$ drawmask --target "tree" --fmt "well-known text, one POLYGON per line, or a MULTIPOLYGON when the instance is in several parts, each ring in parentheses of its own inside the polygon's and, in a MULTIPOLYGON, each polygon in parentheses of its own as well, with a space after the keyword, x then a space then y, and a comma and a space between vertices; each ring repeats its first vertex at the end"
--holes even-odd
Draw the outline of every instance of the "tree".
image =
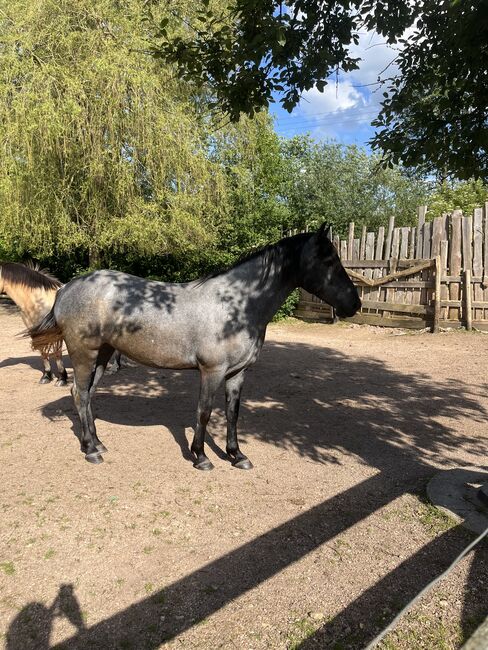
POLYGON ((483 206, 488 199, 488 187, 479 180, 472 180, 461 182, 451 182, 445 181, 438 186, 431 196, 428 202, 428 211, 427 216, 433 218, 442 214, 458 209, 462 210, 464 214, 469 215, 473 213, 474 208, 483 206))
POLYGON ((220 101, 233 120, 237 120, 241 112, 251 115, 257 110, 268 107, 275 93, 280 93, 282 106, 291 111, 299 101, 301 92, 316 86, 323 91, 330 73, 340 68, 346 72, 358 68, 357 60, 349 55, 350 43, 359 41, 359 30, 374 28, 394 41, 412 23, 414 12, 412 5, 408 0, 338 0, 230 0, 216 3, 209 0, 201 0, 190 13, 174 8, 171 18, 166 18, 159 24, 156 34, 159 41, 153 52, 177 65, 181 76, 191 81, 210 83, 220 101))
POLYGON ((460 0, 305 0, 230 0, 226 3, 201 0, 191 12, 174 11, 158 28, 154 53, 176 64, 182 77, 197 83, 209 83, 221 105, 235 121, 243 111, 249 115, 271 103, 278 95, 284 108, 290 111, 297 105, 302 92, 316 86, 321 92, 334 73, 347 72, 358 67, 358 60, 350 56, 350 45, 358 42, 360 30, 375 30, 391 43, 400 42, 402 47, 396 62, 401 73, 379 80, 379 84, 388 84, 380 116, 375 123, 378 130, 371 143, 384 152, 384 165, 396 162, 463 178, 476 177, 488 179, 488 6, 486 2, 467 3, 460 0), (409 27, 412 35, 407 38, 400 38, 409 27))
POLYGON ((379 118, 372 123, 379 128, 371 144, 383 150, 387 162, 401 162, 408 166, 415 166, 425 172, 466 179, 473 177, 488 180, 488 2, 469 3, 458 0, 424 1, 412 35, 402 42, 404 46, 396 60, 400 74, 390 80, 379 118))
POLYGON ((221 166, 208 155, 210 124, 198 107, 206 98, 176 79, 169 68, 147 55, 147 24, 142 21, 145 3, 141 0, 131 0, 122 6, 109 0, 33 0, 27 4, 21 0, 0 0, 0 151, 0 242, 17 255, 29 254, 42 257, 82 249, 90 252, 90 266, 97 266, 104 251, 145 254, 159 254, 184 249, 188 251, 211 242, 226 211, 225 179, 221 166))
POLYGON ((418 177, 396 166, 390 169, 383 169, 379 164, 379 158, 355 146, 345 146, 334 143, 316 143, 308 137, 297 136, 282 142, 283 154, 287 163, 287 180, 285 184, 284 196, 291 214, 290 219, 295 229, 314 228, 325 220, 331 223, 335 232, 345 236, 350 221, 374 229, 387 223, 390 216, 395 215, 398 225, 408 225, 416 219, 416 207, 426 201, 430 190, 430 185, 418 177))

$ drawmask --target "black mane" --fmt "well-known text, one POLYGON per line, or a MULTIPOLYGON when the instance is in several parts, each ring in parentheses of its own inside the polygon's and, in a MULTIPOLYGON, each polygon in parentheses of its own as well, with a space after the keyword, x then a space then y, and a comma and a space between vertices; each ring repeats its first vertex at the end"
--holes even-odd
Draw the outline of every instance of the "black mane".
POLYGON ((273 244, 269 244, 241 256, 235 263, 230 266, 218 269, 200 279, 200 283, 203 283, 210 279, 217 277, 249 261, 262 256, 266 259, 274 257, 280 245, 286 242, 286 243, 295 244, 304 239, 310 237, 312 233, 300 233, 293 236, 284 238, 273 244))

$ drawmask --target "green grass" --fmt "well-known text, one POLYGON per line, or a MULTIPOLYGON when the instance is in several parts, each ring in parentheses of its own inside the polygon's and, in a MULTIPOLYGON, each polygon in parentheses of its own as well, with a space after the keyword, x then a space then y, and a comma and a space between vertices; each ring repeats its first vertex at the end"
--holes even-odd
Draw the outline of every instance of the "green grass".
POLYGON ((0 564, 0 568, 5 574, 10 576, 15 574, 15 567, 13 562, 3 562, 1 563, 0 564))
POLYGON ((287 635, 287 644, 286 646, 287 650, 298 650, 304 641, 312 636, 320 626, 320 623, 312 620, 308 617, 304 617, 293 621, 292 628, 287 635))

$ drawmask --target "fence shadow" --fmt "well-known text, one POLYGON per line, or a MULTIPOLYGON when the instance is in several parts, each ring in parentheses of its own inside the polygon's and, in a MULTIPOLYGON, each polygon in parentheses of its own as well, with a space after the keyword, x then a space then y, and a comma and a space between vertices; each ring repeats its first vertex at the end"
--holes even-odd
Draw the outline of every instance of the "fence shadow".
MULTIPOLYGON (((258 439, 285 449, 292 449, 315 463, 342 463, 347 455, 377 469, 378 473, 262 535, 122 611, 78 633, 54 648, 156 648, 209 616, 406 492, 419 492, 438 464, 464 462, 454 451, 460 445, 475 457, 486 459, 486 445, 469 431, 461 434, 456 431, 457 423, 487 422, 487 413, 480 401, 486 387, 471 387, 455 378, 434 384, 428 375, 400 373, 371 358, 351 358, 335 350, 301 344, 282 345, 268 341, 258 365, 249 373, 245 384, 240 436, 244 440, 258 439)), ((193 421, 197 398, 196 373, 157 371, 136 367, 106 379, 97 402, 98 418, 135 427, 164 423, 185 451, 180 432, 193 421)), ((362 643, 376 633, 379 621, 372 620, 371 611, 390 609, 384 624, 435 574, 447 566, 466 543, 466 534, 457 528, 430 543, 374 585, 302 646, 326 648, 325 639, 337 641, 363 622, 362 643)), ((73 405, 66 395, 43 407, 44 416, 55 419, 73 405)), ((9 650, 13 650, 21 629, 18 623, 9 630, 9 650)), ((485 551, 479 555, 478 570, 486 570, 488 559, 485 551)), ((471 613, 470 606, 465 607, 466 622, 471 613)))

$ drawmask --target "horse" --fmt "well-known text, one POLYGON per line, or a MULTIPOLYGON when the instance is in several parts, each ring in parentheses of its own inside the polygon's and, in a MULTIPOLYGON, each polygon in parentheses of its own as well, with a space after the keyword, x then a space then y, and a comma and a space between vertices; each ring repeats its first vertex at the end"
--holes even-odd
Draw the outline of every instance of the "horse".
MULTIPOLYGON (((36 265, 28 265, 6 262, 0 264, 0 292, 8 295, 15 304, 19 307, 24 324, 29 328, 38 323, 52 309, 58 289, 63 285, 58 279, 36 265)), ((54 356, 59 375, 56 386, 64 386, 67 382, 67 373, 62 361, 62 341, 49 354, 41 353, 44 367, 44 371, 39 383, 46 384, 52 381, 53 377, 49 356, 54 356)))
POLYGON ((91 399, 115 348, 135 361, 152 367, 180 369, 199 369, 200 388, 194 437, 190 448, 194 467, 200 470, 210 470, 214 467, 205 454, 204 441, 215 394, 221 383, 225 381, 227 432, 226 453, 233 466, 240 469, 252 469, 252 462, 240 451, 237 435, 237 423, 241 392, 246 369, 256 361, 263 344, 268 323, 292 290, 301 287, 333 306, 339 317, 352 317, 362 305, 357 290, 342 265, 329 236, 331 231, 323 224, 318 231, 287 237, 252 254, 224 271, 187 283, 166 283, 151 281, 119 272, 102 270, 74 279, 59 290, 54 306, 41 323, 25 332, 32 337, 33 347, 45 353, 64 339, 73 364, 74 376, 72 395, 81 423, 81 449, 87 461, 97 464, 103 461, 102 454, 107 451, 97 435, 91 407, 91 399))

